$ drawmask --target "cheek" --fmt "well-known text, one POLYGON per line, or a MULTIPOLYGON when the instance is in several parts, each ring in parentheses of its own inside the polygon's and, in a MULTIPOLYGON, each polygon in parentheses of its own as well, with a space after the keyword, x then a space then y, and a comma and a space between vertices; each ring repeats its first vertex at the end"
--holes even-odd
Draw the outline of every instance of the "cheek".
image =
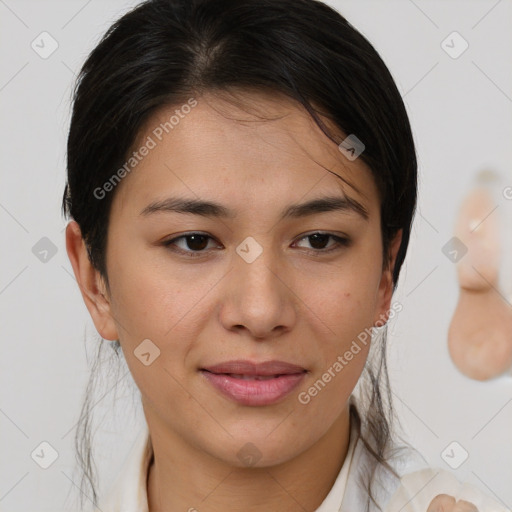
POLYGON ((329 326, 329 331, 316 346, 317 363, 307 385, 303 390, 300 408, 305 406, 309 424, 320 430, 325 425, 331 425, 346 404, 364 369, 371 343, 371 329, 375 304, 374 294, 370 292, 376 279, 365 280, 348 277, 338 281, 332 280, 317 297, 316 311, 321 324, 329 326))
POLYGON ((320 370, 314 374, 298 396, 298 406, 308 426, 304 431, 309 433, 311 440, 315 440, 319 435, 323 435, 327 427, 333 424, 345 407, 361 375, 368 355, 369 343, 365 345, 361 343, 354 345, 350 343, 344 345, 340 343, 327 357, 320 370))
POLYGON ((197 337, 197 332, 201 327, 199 314, 204 315, 204 306, 198 307, 205 292, 205 288, 200 286, 191 286, 187 280, 182 278, 178 279, 150 264, 146 265, 134 258, 124 266, 122 260, 114 272, 111 282, 115 301, 113 310, 115 320, 119 327, 120 340, 124 355, 133 378, 145 401, 158 411, 163 402, 173 408, 189 397, 179 382, 184 382, 186 378, 184 362, 197 337))
POLYGON ((155 262, 149 259, 142 254, 140 258, 133 255, 129 258, 117 259, 119 263, 112 272, 111 287, 113 291, 113 312, 116 318, 125 329, 129 337, 140 336, 159 339, 165 339, 172 336, 172 330, 178 330, 188 324, 196 306, 218 279, 215 273, 201 274, 190 272, 184 273, 177 268, 173 268, 169 265, 165 267, 159 262, 155 262), (200 285, 194 284, 200 279, 200 285))
POLYGON ((186 273, 136 256, 132 254, 130 258, 111 260, 120 262, 109 274, 113 298, 113 314, 117 325, 124 354, 134 379, 143 394, 147 397, 155 397, 162 394, 162 382, 167 382, 171 392, 167 396, 167 400, 174 394, 181 396, 182 390, 177 386, 174 390, 173 380, 167 371, 179 380, 183 380, 186 371, 185 362, 195 347, 206 322, 214 313, 214 304, 207 300, 208 290, 213 289, 224 273, 221 269, 207 273, 199 271, 199 266, 191 272, 186 273), (156 349, 149 345, 149 352, 155 351, 159 355, 150 366, 145 366, 137 356, 144 340, 151 340, 156 349))
POLYGON ((377 291, 380 278, 380 269, 376 264, 376 257, 366 260, 360 257, 355 259, 332 274, 330 279, 322 280, 323 285, 316 288, 317 292, 312 299, 319 329, 326 333, 316 348, 318 356, 314 377, 309 384, 314 386, 312 393, 318 392, 317 404, 319 409, 314 412, 322 417, 324 421, 328 421, 336 411, 331 410, 345 403, 360 377, 367 358, 371 343, 371 329, 377 304, 377 291), (327 332, 324 326, 329 326, 327 332))
POLYGON ((333 382, 330 386, 342 390, 351 389, 356 383, 364 366, 371 342, 371 328, 373 324, 373 318, 374 304, 370 297, 364 295, 359 295, 351 291, 344 291, 336 303, 331 304, 328 309, 322 309, 326 324, 330 326, 331 332, 320 348, 322 355, 322 367, 320 371, 323 381, 333 382))
POLYGON ((321 320, 334 331, 335 335, 344 339, 348 337, 355 336, 366 327, 372 325, 375 312, 378 302, 377 292, 380 279, 380 273, 374 263, 365 265, 363 259, 353 264, 348 264, 329 275, 323 276, 322 280, 316 279, 314 287, 309 279, 307 285, 309 289, 309 301, 321 320))

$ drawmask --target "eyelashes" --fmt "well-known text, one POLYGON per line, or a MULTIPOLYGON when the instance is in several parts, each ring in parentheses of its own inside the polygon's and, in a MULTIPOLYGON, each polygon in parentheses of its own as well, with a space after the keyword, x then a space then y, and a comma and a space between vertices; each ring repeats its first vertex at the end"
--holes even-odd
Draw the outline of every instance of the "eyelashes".
MULTIPOLYGON (((208 252, 208 245, 210 240, 214 241, 215 239, 207 234, 199 232, 191 232, 163 242, 162 245, 171 251, 186 256, 184 257, 195 258, 205 256, 208 252), (178 242, 184 242, 183 244, 187 249, 179 246, 178 242)), ((306 239, 310 245, 322 245, 331 239, 335 242, 326 248, 321 248, 315 247, 312 249, 305 249, 304 252, 317 256, 328 254, 338 251, 351 245, 351 238, 341 236, 326 232, 313 232, 299 238, 297 242, 301 242, 306 239)))

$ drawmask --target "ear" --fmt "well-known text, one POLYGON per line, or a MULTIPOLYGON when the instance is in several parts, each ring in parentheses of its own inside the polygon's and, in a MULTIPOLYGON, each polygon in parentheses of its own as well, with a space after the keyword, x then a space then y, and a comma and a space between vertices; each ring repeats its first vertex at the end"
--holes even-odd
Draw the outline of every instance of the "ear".
POLYGON ((389 249, 389 255, 388 264, 383 270, 378 290, 378 294, 377 307, 375 312, 374 323, 374 327, 380 327, 386 324, 389 318, 391 303, 393 292, 393 271, 395 264, 398 251, 401 243, 403 230, 401 228, 390 242, 389 249))
POLYGON ((111 308, 110 301, 105 283, 98 270, 94 268, 90 261, 86 246, 82 237, 80 227, 76 221, 70 221, 66 228, 66 250, 72 266, 76 280, 82 294, 83 299, 98 332, 105 339, 114 341, 118 339, 118 334, 111 308))

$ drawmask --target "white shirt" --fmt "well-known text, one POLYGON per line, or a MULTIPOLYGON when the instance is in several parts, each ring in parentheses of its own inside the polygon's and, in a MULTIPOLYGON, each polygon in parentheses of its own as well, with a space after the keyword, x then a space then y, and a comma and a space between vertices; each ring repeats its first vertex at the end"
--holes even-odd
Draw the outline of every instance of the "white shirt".
MULTIPOLYGON (((457 499, 463 499, 472 503, 477 507, 479 512, 511 512, 475 487, 467 484, 461 484, 450 472, 436 468, 428 468, 423 459, 415 449, 407 447, 396 456, 388 460, 402 478, 391 477, 389 472, 378 468, 374 494, 377 502, 385 512, 426 512, 431 501, 439 494, 448 494, 457 499)), ((147 487, 147 473, 152 454, 152 446, 147 424, 145 420, 122 469, 105 500, 100 500, 98 511, 105 512, 148 512, 147 487)), ((315 512, 362 512, 366 510, 367 491, 359 486, 358 481, 359 474, 370 460, 370 456, 358 436, 354 425, 352 424, 348 451, 344 462, 330 492, 315 512)), ((370 511, 378 510, 371 502, 370 511)))

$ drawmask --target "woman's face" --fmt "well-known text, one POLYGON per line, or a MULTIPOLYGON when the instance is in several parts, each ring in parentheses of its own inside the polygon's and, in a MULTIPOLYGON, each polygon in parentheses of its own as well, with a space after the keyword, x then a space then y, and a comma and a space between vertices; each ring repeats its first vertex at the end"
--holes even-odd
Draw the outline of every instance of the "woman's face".
POLYGON ((370 172, 361 159, 348 160, 302 109, 280 96, 244 92, 245 111, 214 95, 197 96, 195 106, 165 108, 148 120, 135 145, 137 165, 116 185, 108 232, 107 267, 110 289, 107 308, 92 313, 97 329, 105 339, 119 339, 132 375, 141 392, 147 422, 168 436, 234 466, 244 465, 239 451, 250 442, 258 452, 257 467, 288 461, 318 442, 346 409, 347 401, 363 369, 370 344, 358 341, 358 336, 387 313, 391 296, 391 274, 383 270, 378 193, 370 172), (270 367, 265 371, 252 366, 253 373, 282 375, 265 380, 255 380, 248 366, 214 369, 210 373, 204 369, 235 360, 257 363, 279 361, 295 365, 293 369, 270 367), (186 201, 215 203, 216 207, 203 205, 179 211, 186 201), (329 198, 331 207, 304 204, 329 198), (222 373, 244 373, 247 378, 227 376, 222 373), (338 175, 357 188, 345 185, 338 175))

